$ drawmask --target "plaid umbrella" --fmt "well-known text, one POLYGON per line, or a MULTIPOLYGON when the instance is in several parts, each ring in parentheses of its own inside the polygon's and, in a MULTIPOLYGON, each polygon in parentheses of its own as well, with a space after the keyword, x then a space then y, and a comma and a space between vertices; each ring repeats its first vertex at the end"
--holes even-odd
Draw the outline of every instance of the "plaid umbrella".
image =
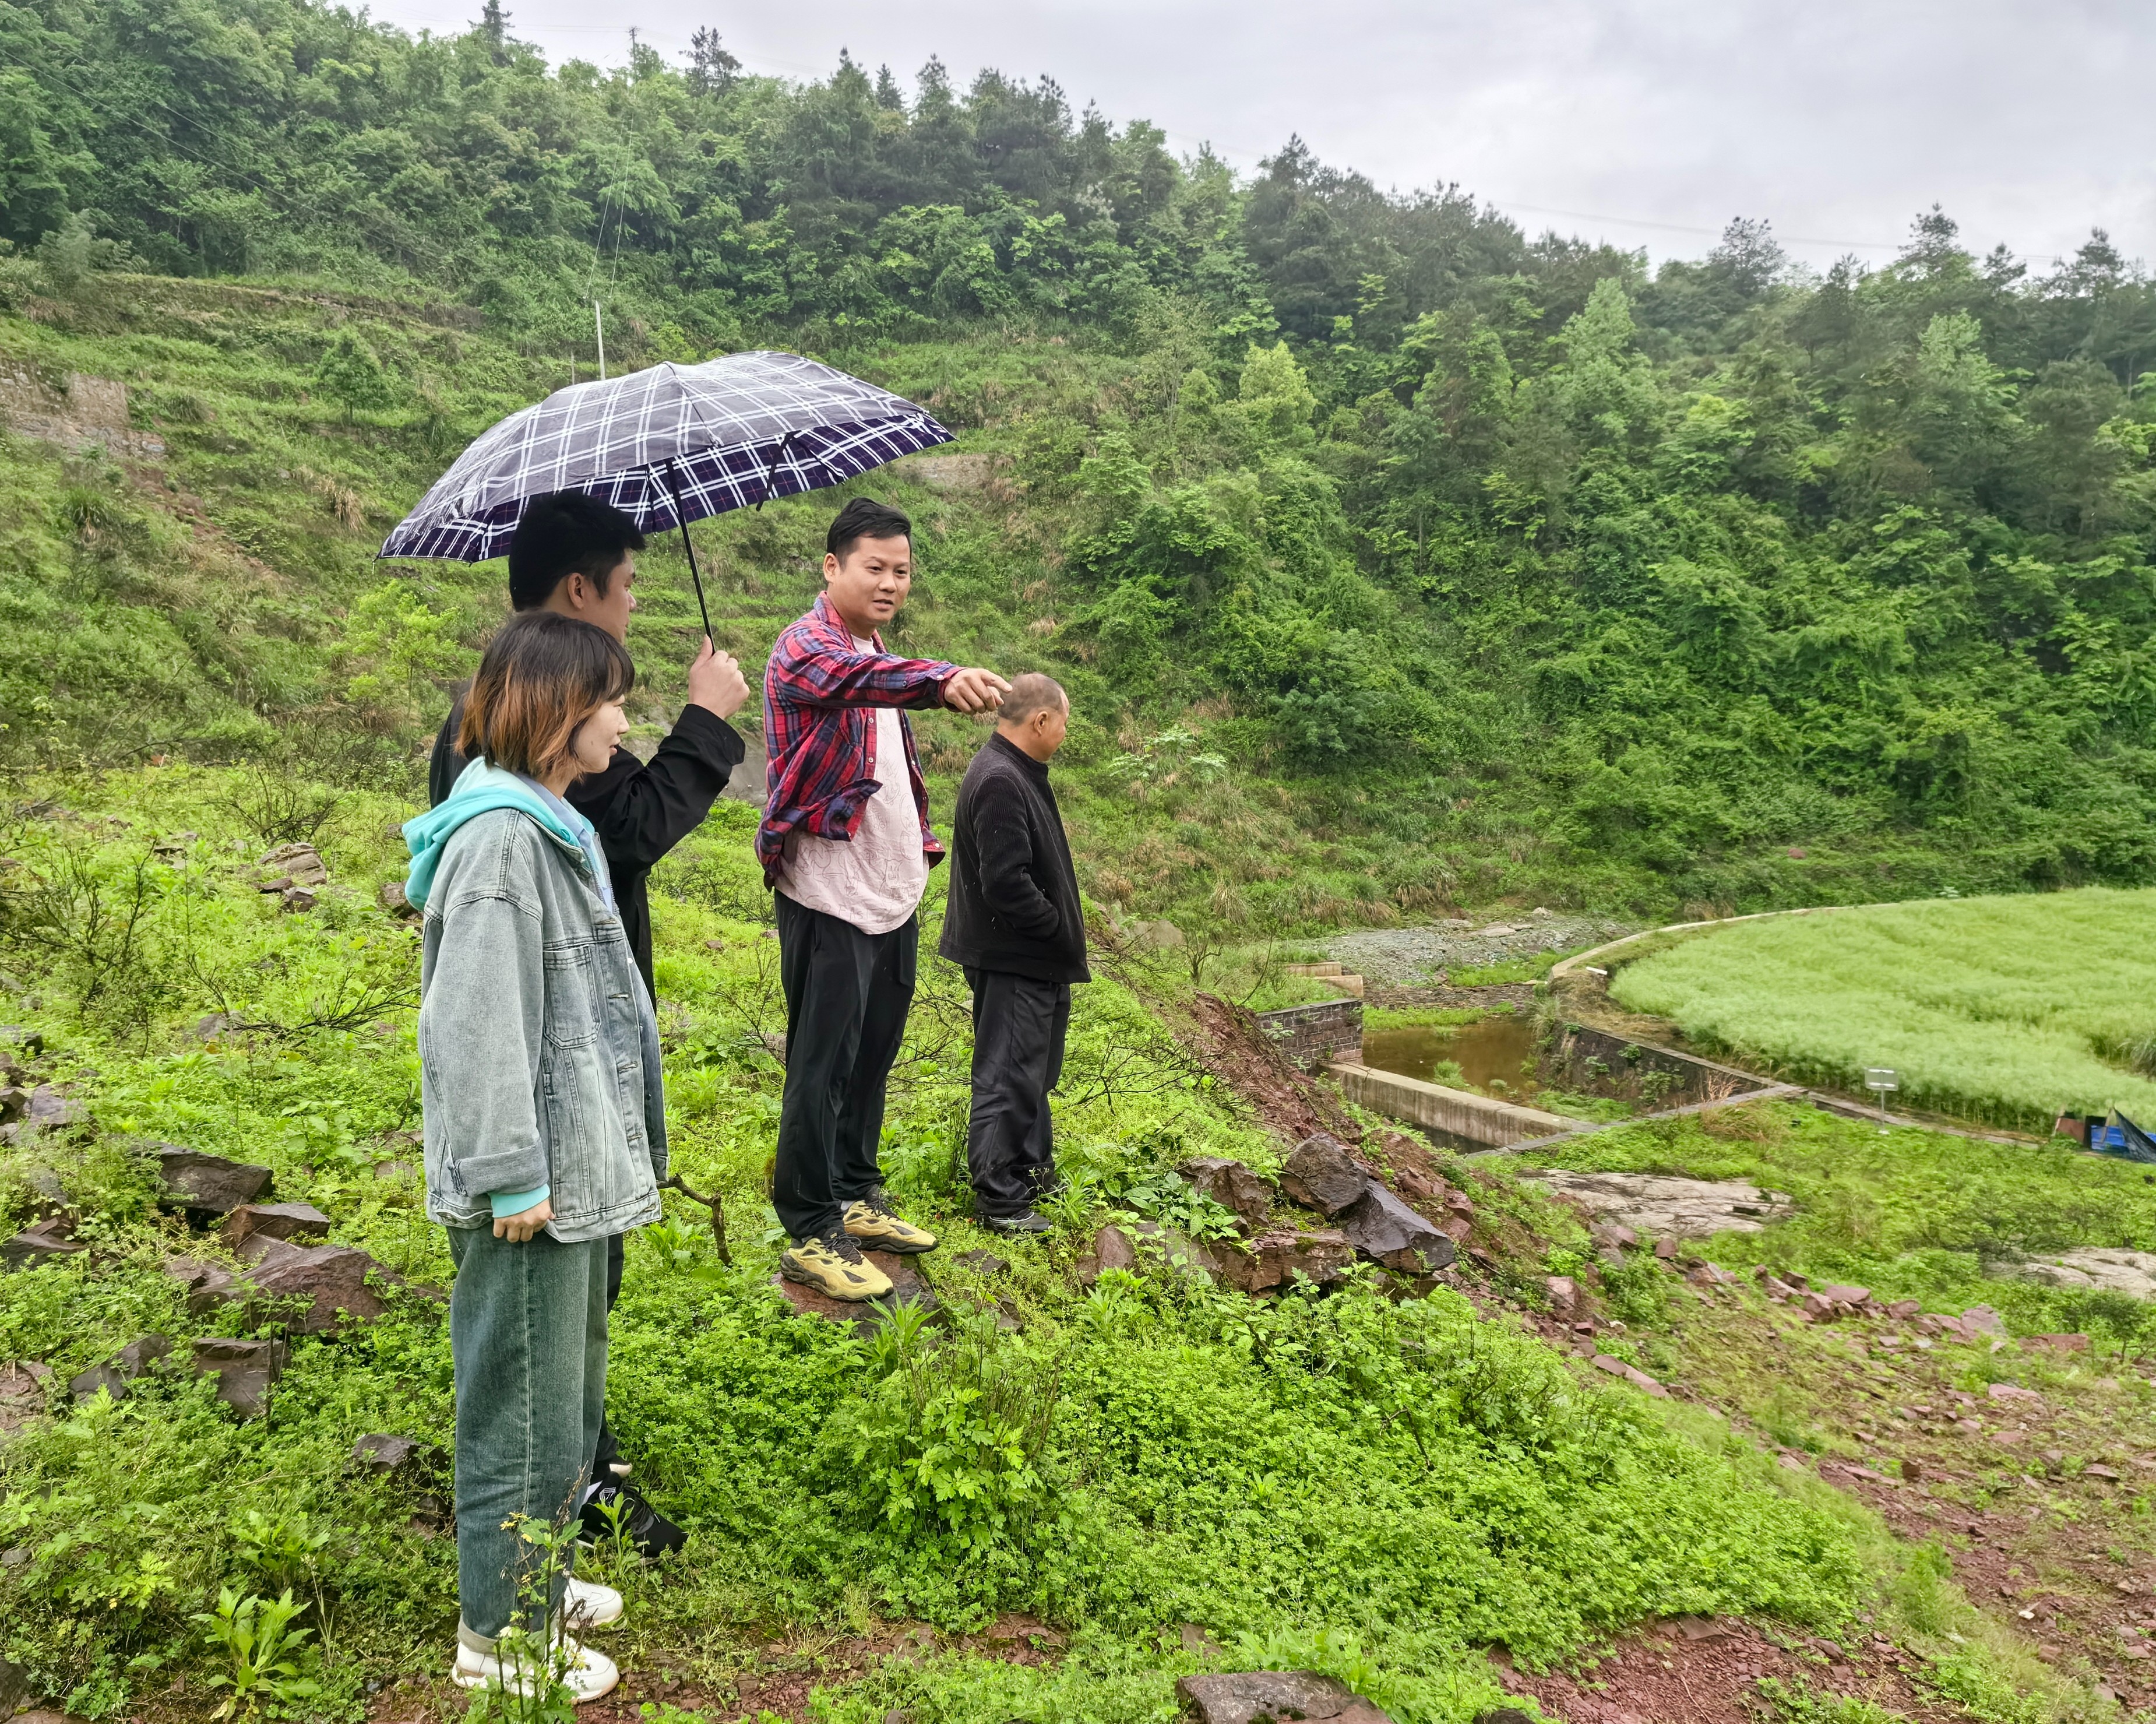
POLYGON ((665 363, 613 379, 569 386, 503 419, 474 441, 382 544, 380 556, 480 560, 504 553, 529 497, 570 487, 583 490, 627 512, 647 532, 680 527, 701 610, 704 599, 686 523, 716 514, 839 482, 899 457, 952 440, 951 434, 916 404, 829 367, 793 354, 751 351, 689 366, 665 363))

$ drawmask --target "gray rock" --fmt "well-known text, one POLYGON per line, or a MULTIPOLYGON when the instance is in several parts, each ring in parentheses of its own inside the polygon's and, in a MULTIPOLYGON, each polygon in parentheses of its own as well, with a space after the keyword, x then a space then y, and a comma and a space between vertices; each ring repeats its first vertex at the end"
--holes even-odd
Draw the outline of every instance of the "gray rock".
POLYGON ((260 1416, 266 1412, 270 1392, 284 1369, 287 1354, 283 1342, 273 1341, 212 1338, 193 1342, 192 1363, 197 1374, 215 1374, 218 1379, 216 1394, 244 1420, 260 1416))
POLYGON ((88 1116, 83 1104, 57 1087, 45 1083, 37 1085, 28 1095, 21 1121, 24 1132, 61 1130, 80 1123, 88 1116))
POLYGON ((102 1387, 115 1402, 127 1398, 130 1383, 171 1352, 171 1342, 164 1335, 151 1334, 139 1337, 105 1361, 75 1376, 69 1382, 69 1393, 76 1401, 90 1401, 102 1387))
POLYGON ((223 1013, 212 1013, 198 1019, 192 1032, 196 1038, 206 1042, 217 1041, 244 1030, 247 1021, 235 1015, 223 1013))
POLYGON ((1452 1266, 1458 1258, 1454 1242, 1383 1184, 1371 1178, 1362 1196, 1336 1217, 1339 1231, 1359 1253, 1394 1269, 1414 1275, 1452 1266))
POLYGON ((1171 922, 1163 919, 1149 922, 1142 921, 1132 924, 1132 943, 1143 949, 1160 949, 1182 948, 1187 945, 1187 939, 1182 930, 1171 922))
POLYGON ((383 882, 377 890, 375 898, 378 907, 398 919, 418 920, 422 913, 410 903, 406 895, 403 883, 397 880, 383 882))
POLYGON ((71 1238, 74 1226, 73 1217, 64 1213, 46 1217, 0 1243, 0 1266, 9 1271, 33 1267, 42 1263, 61 1260, 86 1250, 86 1247, 71 1238))
POLYGON ((1547 1170, 1522 1175, 1556 1195, 1568 1198, 1599 1223, 1625 1227, 1651 1238, 1697 1238, 1721 1232, 1756 1232, 1795 1212, 1792 1199, 1741 1181, 1711 1181, 1640 1174, 1547 1170))
POLYGON ((319 887, 326 884, 329 877, 326 865, 313 845, 295 841, 277 847, 260 859, 262 865, 288 878, 290 883, 301 887, 319 887))
POLYGON ((186 1295, 186 1309, 191 1316, 203 1318, 227 1305, 243 1307, 252 1291, 251 1287, 220 1266, 184 1257, 168 1258, 162 1265, 162 1271, 179 1282, 186 1295))
POLYGON ((1195 1711, 1200 1724, 1291 1724, 1291 1720, 1323 1724, 1337 1719, 1342 1724, 1389 1724, 1387 1714, 1335 1680, 1312 1671, 1260 1671, 1193 1675, 1178 1680, 1178 1696, 1195 1711))
POLYGON ((1178 1163, 1178 1171, 1193 1187, 1234 1212, 1247 1223, 1261 1222, 1270 1211, 1274 1195, 1273 1188, 1246 1165, 1233 1159, 1198 1155, 1178 1163))
POLYGON ((228 1247, 236 1249, 248 1238, 259 1235, 289 1240, 306 1237, 324 1238, 331 1229, 330 1218, 312 1206, 300 1202, 268 1205, 245 1203, 229 1212, 219 1233, 228 1247))
POLYGON ((352 1464, 384 1474, 393 1474, 410 1467, 421 1455, 425 1446, 417 1438, 387 1433, 371 1433, 357 1439, 351 1457, 352 1464))
POLYGON ((1332 1218, 1357 1202, 1371 1182, 1371 1175, 1353 1160, 1343 1145, 1328 1135, 1319 1133, 1298 1144, 1283 1167, 1281 1186, 1291 1199, 1332 1218))
POLYGON ((165 1207, 186 1208, 192 1218, 223 1215, 256 1199, 272 1187, 274 1176, 270 1168, 241 1163, 170 1144, 152 1144, 141 1152, 155 1159, 164 1190, 159 1200, 165 1207))
POLYGON ((2068 1289, 2098 1289, 2122 1292, 2138 1299, 2156 1299, 2156 1253, 2110 1248, 2082 1248, 2060 1253, 2048 1254, 2019 1265, 2015 1271, 2018 1278, 2041 1284, 2068 1289))

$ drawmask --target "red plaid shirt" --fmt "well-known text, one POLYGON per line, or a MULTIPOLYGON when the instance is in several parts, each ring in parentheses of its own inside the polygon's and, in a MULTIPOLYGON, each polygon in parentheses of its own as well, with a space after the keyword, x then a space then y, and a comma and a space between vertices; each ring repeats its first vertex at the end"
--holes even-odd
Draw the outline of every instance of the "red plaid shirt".
MULTIPOLYGON (((764 679, 764 734, 767 749, 767 811, 757 834, 756 848, 767 888, 774 886, 788 833, 798 829, 829 839, 851 841, 869 798, 878 790, 873 708, 931 708, 942 705, 944 687, 959 667, 952 663, 901 658, 884 654, 880 636, 872 636, 873 652, 857 650, 850 628, 823 594, 809 612, 780 634, 767 662, 764 679)), ((921 825, 923 849, 932 866, 945 853, 928 826, 927 792, 910 727, 901 715, 909 780, 921 825)))

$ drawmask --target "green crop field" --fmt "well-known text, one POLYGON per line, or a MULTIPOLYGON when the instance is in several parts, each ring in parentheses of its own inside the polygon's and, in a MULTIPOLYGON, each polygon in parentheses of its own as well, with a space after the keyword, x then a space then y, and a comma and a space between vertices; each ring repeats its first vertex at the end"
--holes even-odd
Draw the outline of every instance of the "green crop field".
POLYGON ((1869 1065, 1897 1069, 1901 1102, 2017 1127, 2043 1129, 2061 1109, 2096 1112, 2116 1107, 2143 1120, 2156 1115, 2156 892, 2090 889, 2048 894, 1926 901, 1854 908, 1833 915, 1747 922, 1683 943, 1622 970, 1611 992, 1625 1006, 1670 1017, 1691 1037, 1801 1080, 1854 1088, 1869 1065))

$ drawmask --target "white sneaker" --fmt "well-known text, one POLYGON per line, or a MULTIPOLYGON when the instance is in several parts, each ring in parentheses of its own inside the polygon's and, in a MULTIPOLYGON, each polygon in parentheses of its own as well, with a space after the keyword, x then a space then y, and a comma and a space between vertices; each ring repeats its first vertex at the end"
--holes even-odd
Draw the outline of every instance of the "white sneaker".
MULTIPOLYGON (((452 1669, 452 1680, 461 1688, 475 1689, 498 1685, 505 1690, 528 1698, 532 1688, 536 1649, 523 1635, 511 1639, 506 1666, 495 1640, 476 1634, 459 1623, 458 1650, 452 1669)), ((565 1635, 557 1643, 568 1659, 560 1679, 578 1706, 602 1697, 613 1690, 619 1680, 619 1670, 612 1660, 565 1635)))
POLYGON ((624 1598, 618 1590, 598 1583, 585 1582, 573 1576, 567 1577, 562 1608, 566 1622, 572 1629, 584 1629, 601 1628, 619 1622, 624 1613, 624 1598))

